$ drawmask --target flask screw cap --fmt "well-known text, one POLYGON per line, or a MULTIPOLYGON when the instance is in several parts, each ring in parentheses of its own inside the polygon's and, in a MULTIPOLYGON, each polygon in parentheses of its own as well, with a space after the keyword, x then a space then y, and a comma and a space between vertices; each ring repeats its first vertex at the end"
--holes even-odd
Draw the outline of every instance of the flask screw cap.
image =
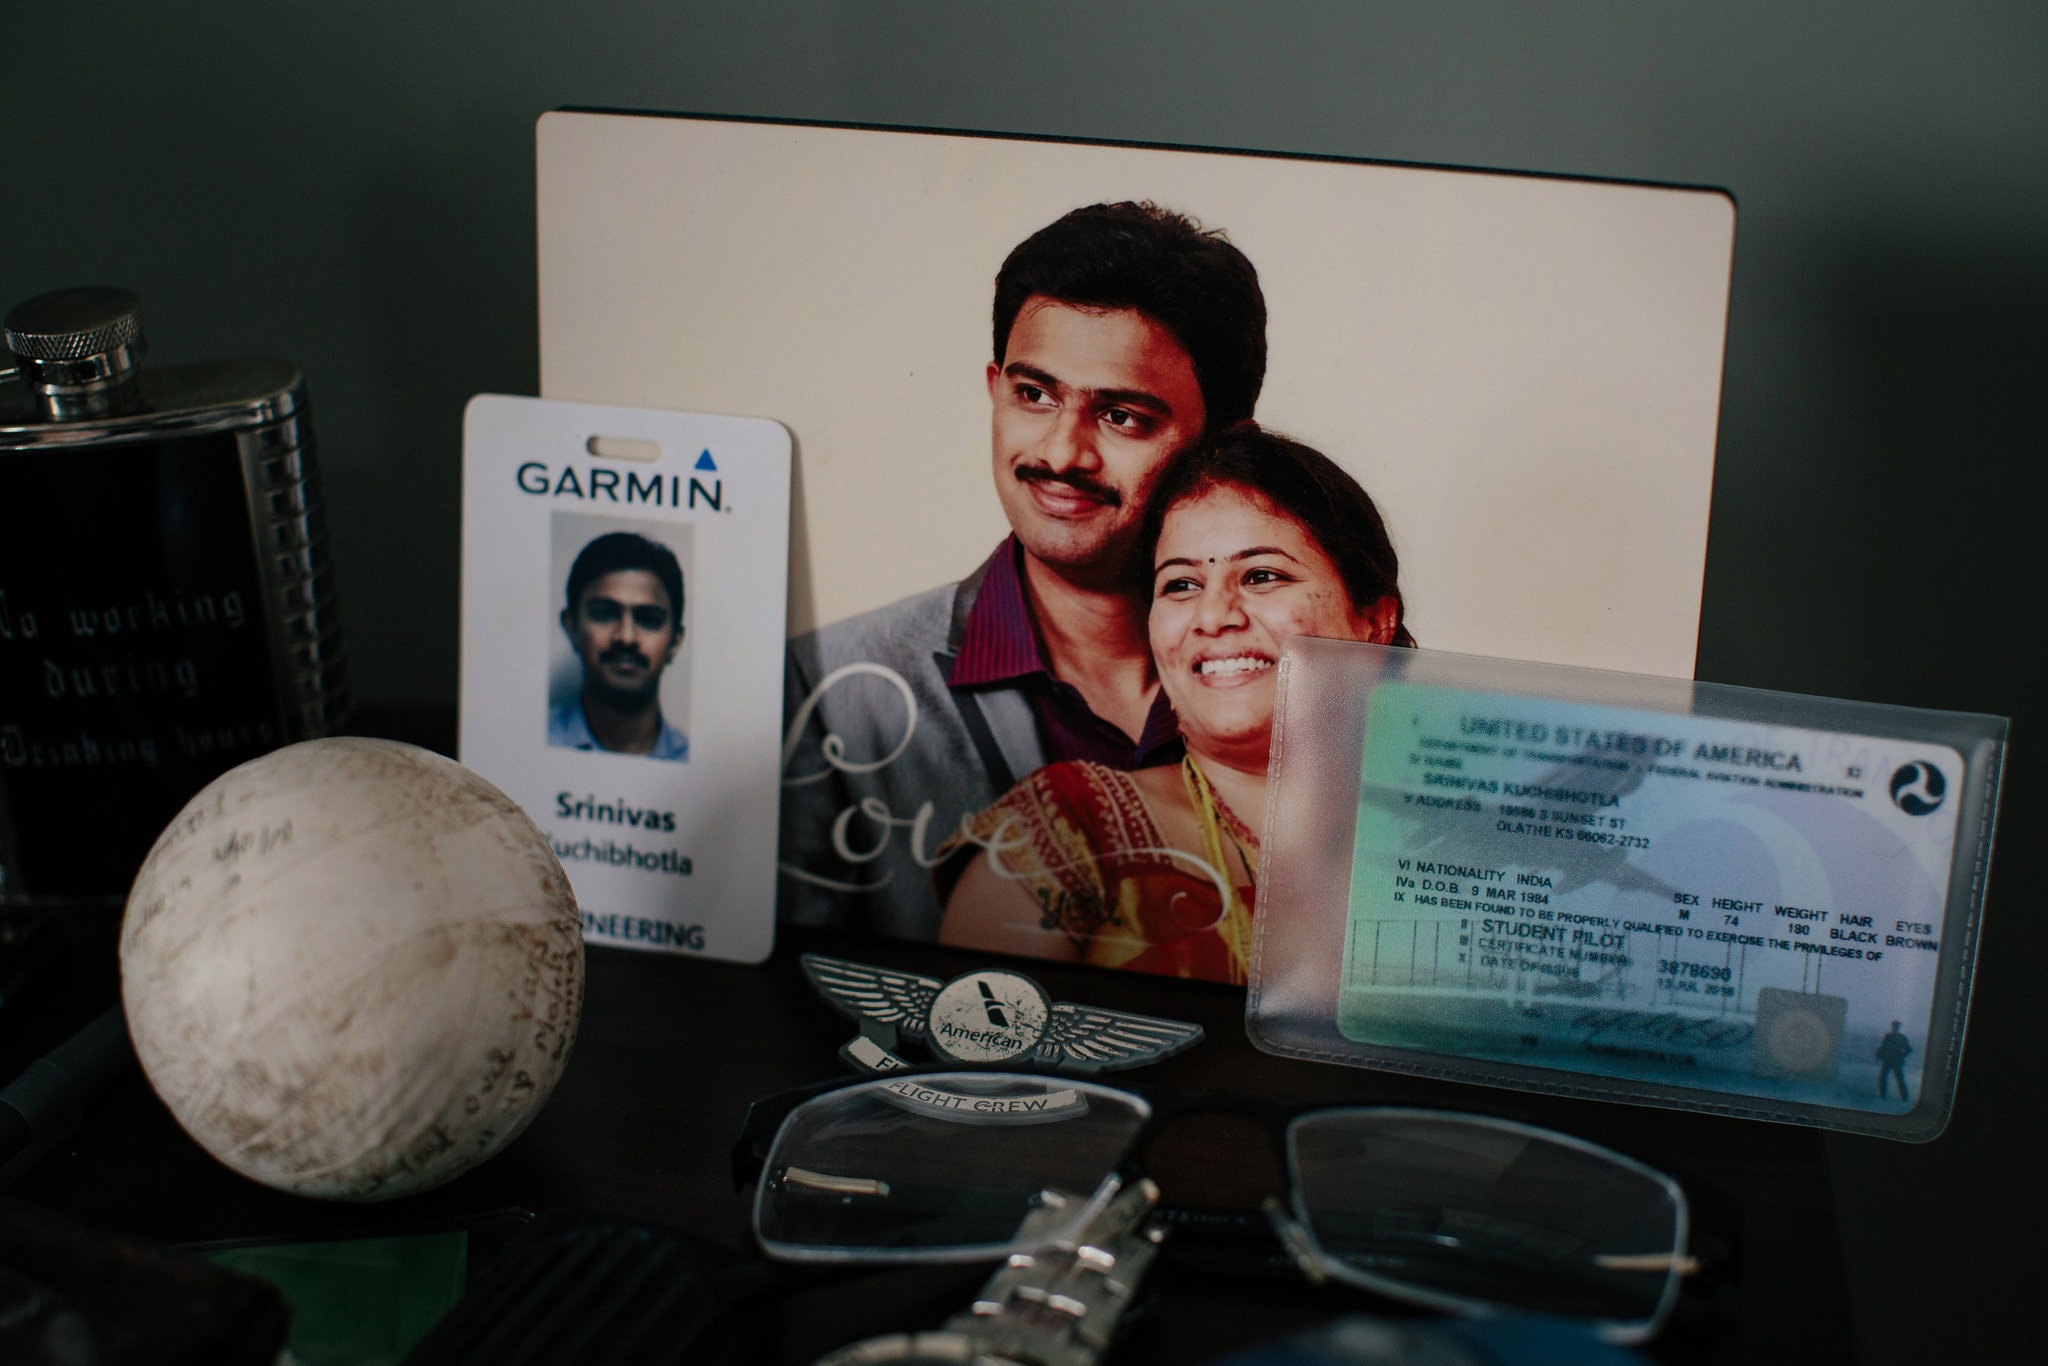
POLYGON ((76 362, 113 352, 125 347, 141 350, 142 333, 141 304, 139 297, 127 290, 102 285, 57 290, 24 301, 8 312, 3 323, 6 347, 25 360, 49 362, 76 362))

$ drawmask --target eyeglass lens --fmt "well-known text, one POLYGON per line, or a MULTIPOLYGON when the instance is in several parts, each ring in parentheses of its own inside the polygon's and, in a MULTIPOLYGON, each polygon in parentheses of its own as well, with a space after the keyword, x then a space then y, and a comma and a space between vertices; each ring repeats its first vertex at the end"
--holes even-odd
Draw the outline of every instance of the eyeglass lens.
MULTIPOLYGON (((1437 1308, 1509 1307, 1650 1330, 1670 1306, 1685 1238, 1684 1198, 1669 1179, 1621 1156, 1563 1135, 1475 1115, 1362 1107, 1312 1112, 1289 1124, 1287 1144, 1295 1207, 1324 1270, 1338 1279, 1437 1308)), ((878 1079, 819 1096, 793 1111, 771 1147, 756 1204, 756 1232, 770 1254, 798 1259, 904 1261, 998 1254, 1018 1246, 1019 1227, 1050 1192, 1082 1216, 1088 1199, 1128 1156, 1152 1115, 1148 1103, 1129 1093, 1072 1079, 972 1073, 878 1079)))
POLYGON ((1289 1148, 1297 1205, 1333 1276, 1383 1290, 1396 1286, 1422 1290, 1445 1301, 1510 1307, 1618 1323, 1647 1323, 1660 1317, 1674 1283, 1685 1229, 1681 1198, 1667 1179, 1601 1148, 1478 1117, 1384 1110, 1332 1110, 1301 1117, 1289 1129, 1289 1148))
POLYGON ((996 1253, 1014 1243, 1021 1223, 1047 1189, 1071 1200, 1076 1216, 1135 1141, 1151 1111, 1138 1097, 1077 1081, 989 1074, 951 1074, 874 1081, 818 1097, 791 1114, 770 1151, 756 1204, 756 1229, 765 1249, 778 1256, 919 1261, 972 1248, 996 1253))

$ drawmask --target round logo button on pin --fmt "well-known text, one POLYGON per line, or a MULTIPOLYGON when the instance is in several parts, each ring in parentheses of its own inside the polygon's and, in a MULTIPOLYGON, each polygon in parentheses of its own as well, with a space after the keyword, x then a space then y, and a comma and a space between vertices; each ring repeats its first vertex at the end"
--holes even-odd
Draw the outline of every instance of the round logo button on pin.
POLYGON ((1051 1001, 1040 985, 1022 974, 996 969, 983 969, 957 977, 941 988, 933 1000, 928 1020, 931 1049, 946 1060, 976 1064, 1002 1062, 1028 1053, 1044 1037, 1051 1015, 1051 1001))

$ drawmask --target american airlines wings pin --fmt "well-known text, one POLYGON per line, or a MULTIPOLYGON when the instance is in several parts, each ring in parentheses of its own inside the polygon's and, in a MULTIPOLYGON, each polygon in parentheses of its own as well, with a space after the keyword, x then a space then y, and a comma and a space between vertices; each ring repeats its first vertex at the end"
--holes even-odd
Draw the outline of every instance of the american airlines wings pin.
POLYGON ((894 1051, 905 1038, 926 1047, 940 1061, 969 1065, 1023 1062, 1067 1072, 1092 1073, 1149 1064, 1190 1048, 1204 1037, 1199 1025, 1116 1010, 1053 1001, 1038 983, 1024 974, 1001 968, 979 969, 948 981, 814 954, 803 954, 799 962, 812 984, 832 1005, 859 1023, 861 1033, 839 1050, 842 1058, 857 1070, 883 1074, 910 1065, 894 1051))

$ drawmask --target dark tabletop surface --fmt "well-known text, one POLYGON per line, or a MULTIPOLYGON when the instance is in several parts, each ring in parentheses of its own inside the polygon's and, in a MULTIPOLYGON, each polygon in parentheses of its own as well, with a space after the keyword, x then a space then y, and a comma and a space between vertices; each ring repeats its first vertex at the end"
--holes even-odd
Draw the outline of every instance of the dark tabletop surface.
MULTIPOLYGON (((814 995, 795 964, 799 951, 817 951, 948 977, 987 960, 965 952, 815 932, 790 932, 766 965, 748 966, 606 948, 588 950, 588 995, 572 1060, 552 1100, 530 1129, 501 1155, 439 1190, 378 1205, 326 1204, 272 1191, 228 1172, 184 1134, 137 1071, 91 1107, 76 1138, 18 1183, 10 1194, 99 1226, 166 1242, 334 1233, 479 1213, 503 1206, 597 1208, 685 1229, 739 1251, 748 1247, 748 1195, 734 1191, 728 1157, 750 1100, 842 1072, 835 1053, 854 1027, 814 995)), ((1707 1236, 1734 1252, 1709 1290, 1693 1290, 1653 1353, 1666 1361, 1840 1360, 1851 1356, 1849 1314, 1821 1139, 1802 1129, 1461 1086, 1271 1057, 1253 1049, 1244 1036, 1242 990, 1034 962, 1028 967, 1056 999, 1105 1004, 1201 1023, 1209 1037, 1189 1052, 1132 1075, 1160 1084, 1294 1099, 1436 1105, 1482 1111, 1563 1129, 1637 1156, 1678 1176, 1692 1194, 1707 1236)), ((1167 1258, 1155 1274, 1156 1304, 1118 1359, 1129 1362, 1192 1362, 1351 1310, 1391 1309, 1360 1292, 1206 1271, 1167 1258)), ((988 1268, 940 1268, 877 1273, 793 1295, 780 1318, 786 1361, 799 1362, 866 1333, 937 1325, 967 1302, 988 1268)), ((1263 1134, 1247 1120, 1196 1116, 1163 1133, 1148 1158, 1168 1202, 1254 1208, 1281 1180, 1263 1134)), ((10 1074, 112 996, 105 954, 90 953, 61 994, 46 987, 38 1010, 18 1016, 0 1055, 10 1074)))
MULTIPOLYGON (((555 1095, 525 1134, 487 1163, 435 1191, 375 1205, 320 1203, 261 1187, 220 1166, 182 1131, 137 1070, 89 1107, 79 1133, 7 1193, 97 1227, 169 1243, 266 1236, 319 1236, 468 1216, 506 1207, 591 1209, 671 1226, 750 1256, 749 1193, 734 1190, 729 1154, 751 1100, 788 1087, 845 1074, 836 1052, 855 1029, 810 989, 796 961, 807 950, 948 978, 989 961, 989 955, 826 932, 787 930, 766 964, 744 965, 602 947, 587 950, 587 993, 575 1048, 555 1095)), ((1022 964, 1056 998, 1198 1022, 1208 1037, 1192 1050, 1130 1075, 1162 1085, 1308 1101, 1403 1104, 1474 1110, 1564 1130, 1635 1156, 1678 1177, 1693 1200, 1700 1249, 1716 1266, 1688 1291, 1650 1355, 1667 1362, 1834 1361, 1854 1358, 1851 1316, 1824 1139, 1812 1130, 1631 1106, 1510 1092, 1281 1058, 1258 1052, 1245 1038, 1243 990, 1036 961, 1022 964)), ((1196 1362, 1349 1312, 1406 1313, 1359 1291, 1200 1266, 1190 1250, 1162 1257, 1149 1282, 1150 1307, 1114 1359, 1128 1363, 1196 1362)), ((966 1305, 988 1267, 884 1270, 789 1293, 776 1317, 781 1360, 796 1363, 873 1332, 934 1327, 966 1305)), ((72 949, 31 995, 0 1009, 0 1075, 12 1076, 116 999, 115 917, 74 913, 63 927, 72 949)), ((1166 1203, 1253 1209, 1282 1182, 1264 1134, 1248 1120, 1197 1115, 1167 1128, 1146 1155, 1166 1203)), ((374 729, 441 747, 437 730, 386 725, 374 729)))

